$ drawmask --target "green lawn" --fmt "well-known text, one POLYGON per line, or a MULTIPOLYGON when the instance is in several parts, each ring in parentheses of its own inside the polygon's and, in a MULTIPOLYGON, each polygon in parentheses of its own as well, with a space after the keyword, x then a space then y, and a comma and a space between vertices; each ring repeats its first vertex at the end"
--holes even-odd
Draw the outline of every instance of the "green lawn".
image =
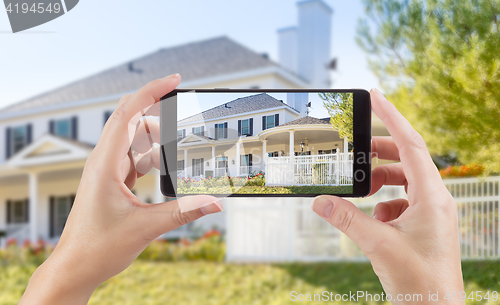
MULTIPOLYGON (((90 304, 292 304, 301 303, 289 301, 291 290, 301 293, 320 293, 326 290, 336 293, 349 293, 349 291, 363 290, 373 294, 382 292, 382 288, 369 263, 282 264, 273 265, 265 264, 230 264, 207 262, 159 262, 137 261, 123 273, 101 285, 91 299, 90 304)), ((466 291, 500 291, 500 262, 463 262, 464 277, 466 284, 466 291)), ((17 304, 36 265, 22 266, 15 264, 0 266, 0 304, 17 304)), ((498 302, 467 302, 467 304, 494 304, 498 302)), ((352 303, 330 302, 330 304, 356 304, 352 303)), ((390 304, 373 302, 357 304, 390 304)))
POLYGON ((216 188, 212 187, 197 186, 193 186, 186 188, 178 188, 177 191, 180 194, 353 194, 353 185, 345 186, 269 186, 249 186, 245 185, 240 187, 220 187, 216 188))

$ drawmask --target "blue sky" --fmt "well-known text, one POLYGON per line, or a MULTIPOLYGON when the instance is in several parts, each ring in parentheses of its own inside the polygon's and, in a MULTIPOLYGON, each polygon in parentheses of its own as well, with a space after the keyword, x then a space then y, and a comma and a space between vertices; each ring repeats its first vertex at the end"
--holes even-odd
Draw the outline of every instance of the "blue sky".
MULTIPOLYGON (((15 34, 11 33, 6 11, 0 11, 0 108, 55 88, 162 48, 223 35, 228 36, 260 53, 268 53, 273 60, 277 60, 277 29, 297 24, 296 0, 268 1, 261 0, 243 1, 211 0, 168 1, 152 0, 145 1, 115 0, 86 0, 80 2, 74 9, 65 15, 50 22, 27 31, 15 34)), ((332 35, 332 57, 338 57, 338 71, 332 75, 334 88, 360 88, 369 89, 378 85, 378 81, 368 68, 366 55, 355 43, 356 24, 359 18, 365 16, 361 0, 324 0, 334 9, 332 35)))

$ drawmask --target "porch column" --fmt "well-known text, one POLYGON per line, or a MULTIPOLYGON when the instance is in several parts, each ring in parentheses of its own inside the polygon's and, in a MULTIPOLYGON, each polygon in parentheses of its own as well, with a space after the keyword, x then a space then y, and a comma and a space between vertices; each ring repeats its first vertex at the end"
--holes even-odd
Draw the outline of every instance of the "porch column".
POLYGON ((215 146, 211 146, 212 157, 211 160, 212 168, 214 172, 213 174, 215 177, 215 155, 216 157, 215 150, 215 146))
POLYGON ((37 212, 38 202, 38 172, 30 172, 29 175, 29 221, 30 235, 30 239, 32 243, 36 243, 38 239, 37 220, 38 210, 37 212))
POLYGON ((291 181, 291 185, 295 184, 294 183, 294 159, 294 130, 290 130, 289 133, 289 153, 290 167, 291 181))
POLYGON ((184 149, 184 178, 188 178, 188 149, 184 149))
MULTIPOLYGON (((262 164, 264 168, 267 164, 267 156, 268 158, 267 149, 267 140, 262 140, 262 151, 263 149, 262 156, 262 164)), ((266 171, 265 168, 264 171, 266 171)))
POLYGON ((239 176, 240 174, 240 144, 239 140, 236 144, 236 176, 239 176))

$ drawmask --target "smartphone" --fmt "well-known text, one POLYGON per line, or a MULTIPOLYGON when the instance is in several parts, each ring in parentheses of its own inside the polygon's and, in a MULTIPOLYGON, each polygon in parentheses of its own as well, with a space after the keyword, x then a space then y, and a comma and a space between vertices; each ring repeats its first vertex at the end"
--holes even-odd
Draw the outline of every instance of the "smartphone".
POLYGON ((362 197, 369 194, 371 173, 371 106, 369 93, 365 90, 349 89, 295 90, 261 89, 177 89, 162 98, 160 108, 161 141, 160 145, 161 173, 161 190, 164 195, 170 197, 198 194, 210 194, 216 196, 261 197, 275 196, 284 197, 309 197, 326 194, 348 197, 362 197))

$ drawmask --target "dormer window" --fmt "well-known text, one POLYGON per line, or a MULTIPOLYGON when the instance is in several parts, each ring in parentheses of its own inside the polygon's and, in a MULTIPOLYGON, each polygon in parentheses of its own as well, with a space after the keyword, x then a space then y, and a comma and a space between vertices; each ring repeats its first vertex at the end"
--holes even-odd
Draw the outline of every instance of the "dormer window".
POLYGON ((192 132, 193 134, 200 135, 204 135, 204 126, 199 126, 201 127, 193 127, 192 132))

